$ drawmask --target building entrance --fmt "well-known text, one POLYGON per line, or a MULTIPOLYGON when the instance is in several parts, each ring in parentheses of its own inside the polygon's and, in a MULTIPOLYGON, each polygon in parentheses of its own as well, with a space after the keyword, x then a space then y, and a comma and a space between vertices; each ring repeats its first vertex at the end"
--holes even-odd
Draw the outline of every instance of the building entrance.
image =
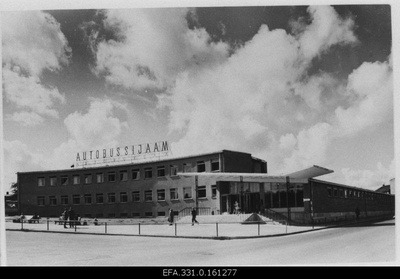
POLYGON ((227 212, 231 214, 235 213, 235 203, 237 202, 238 204, 240 213, 249 213, 258 212, 260 209, 260 193, 244 193, 242 194, 231 194, 223 195, 221 199, 221 211, 223 212, 227 212))

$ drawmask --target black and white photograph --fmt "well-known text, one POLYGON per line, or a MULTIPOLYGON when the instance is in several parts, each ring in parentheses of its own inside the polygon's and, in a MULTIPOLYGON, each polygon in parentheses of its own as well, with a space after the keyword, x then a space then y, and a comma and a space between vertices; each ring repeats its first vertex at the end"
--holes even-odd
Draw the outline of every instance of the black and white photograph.
POLYGON ((259 1, 80 1, 5 1, 0 4, 2 79, 0 158, 0 265, 14 267, 123 267, 158 267, 155 276, 237 277, 243 267, 336 266, 398 266, 395 214, 396 162, 399 158, 398 139, 399 100, 394 71, 398 55, 395 43, 399 8, 395 2, 259 1))

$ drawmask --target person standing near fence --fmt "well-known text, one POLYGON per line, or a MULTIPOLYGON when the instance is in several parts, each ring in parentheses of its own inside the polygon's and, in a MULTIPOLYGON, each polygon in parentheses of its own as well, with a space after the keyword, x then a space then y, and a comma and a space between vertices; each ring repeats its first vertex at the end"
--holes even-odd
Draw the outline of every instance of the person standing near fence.
POLYGON ((197 213, 196 209, 193 207, 191 212, 192 218, 192 225, 193 227, 194 223, 200 224, 199 223, 196 219, 197 213))

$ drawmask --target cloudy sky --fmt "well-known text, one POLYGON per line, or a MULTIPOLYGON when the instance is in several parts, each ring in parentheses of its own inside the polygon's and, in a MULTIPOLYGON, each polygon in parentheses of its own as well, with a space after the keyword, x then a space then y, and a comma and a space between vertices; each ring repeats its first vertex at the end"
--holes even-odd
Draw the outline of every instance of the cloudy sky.
POLYGON ((53 169, 68 169, 75 162, 76 152, 166 140, 171 143, 172 157, 227 149, 248 152, 267 161, 269 174, 281 174, 313 165, 319 165, 336 171, 322 179, 374 190, 394 177, 394 146, 391 5, 316 6, 250 6, 142 8, 5 11, 1 13, 2 50, 4 179, 6 188, 16 180, 16 172, 53 169))

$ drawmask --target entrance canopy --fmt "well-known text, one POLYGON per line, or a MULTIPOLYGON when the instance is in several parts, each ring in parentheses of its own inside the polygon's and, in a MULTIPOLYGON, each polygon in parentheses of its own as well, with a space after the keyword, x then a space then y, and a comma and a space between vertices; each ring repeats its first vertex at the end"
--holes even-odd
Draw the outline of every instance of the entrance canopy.
POLYGON ((314 165, 314 166, 295 172, 284 175, 271 175, 263 173, 237 173, 217 172, 213 173, 205 172, 184 172, 186 173, 180 172, 176 174, 183 177, 197 177, 212 178, 218 181, 227 181, 250 182, 285 182, 288 177, 291 183, 304 183, 308 182, 308 179, 334 172, 331 170, 314 165))

